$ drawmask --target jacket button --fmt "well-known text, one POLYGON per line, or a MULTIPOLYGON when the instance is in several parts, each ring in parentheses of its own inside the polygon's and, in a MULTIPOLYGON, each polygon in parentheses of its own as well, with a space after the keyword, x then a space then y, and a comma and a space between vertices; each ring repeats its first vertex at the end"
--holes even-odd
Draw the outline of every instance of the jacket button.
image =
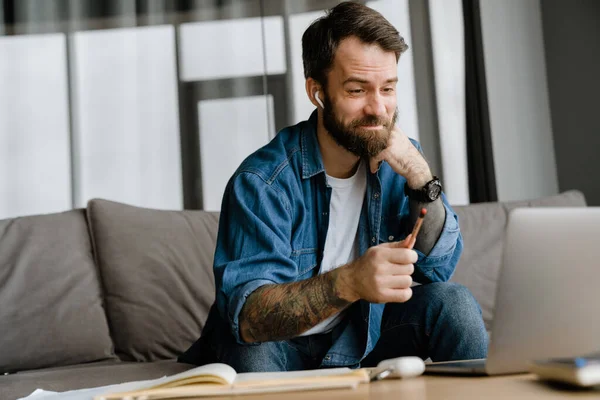
POLYGON ((375 192, 373 196, 375 199, 379 198, 380 194, 377 192, 376 193, 375 192))
POLYGON ((331 360, 331 356, 329 355, 327 355, 323 358, 327 361, 331 360))
POLYGON ((390 241, 394 240, 394 236, 392 235, 391 234, 388 238, 389 242, 390 241))
POLYGON ((371 243, 375 243, 376 241, 376 237, 372 237, 371 241, 373 242, 371 243))

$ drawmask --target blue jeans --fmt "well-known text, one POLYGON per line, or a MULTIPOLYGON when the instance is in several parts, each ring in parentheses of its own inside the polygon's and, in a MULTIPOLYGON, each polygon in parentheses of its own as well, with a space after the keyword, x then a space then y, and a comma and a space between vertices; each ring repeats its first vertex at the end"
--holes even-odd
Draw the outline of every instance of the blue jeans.
MULTIPOLYGON (((413 297, 407 303, 389 303, 385 307, 381 328, 381 337, 373 350, 361 363, 350 367, 371 367, 383 360, 403 356, 418 356, 424 359, 429 357, 434 361, 460 360, 486 357, 488 341, 488 336, 482 318, 480 307, 467 288, 457 284, 439 282, 413 287, 413 297)), ((238 372, 283 371, 315 369, 320 367, 323 358, 341 330, 339 326, 331 332, 275 342, 267 342, 256 345, 243 346, 231 341, 217 343, 213 346, 214 354, 212 362, 222 362, 230 365, 238 372)))

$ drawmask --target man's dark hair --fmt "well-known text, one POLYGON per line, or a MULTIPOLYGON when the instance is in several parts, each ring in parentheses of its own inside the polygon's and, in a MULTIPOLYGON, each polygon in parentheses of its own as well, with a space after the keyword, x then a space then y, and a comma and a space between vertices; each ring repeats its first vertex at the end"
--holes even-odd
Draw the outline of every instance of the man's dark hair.
POLYGON ((314 21, 303 34, 302 41, 303 62, 305 78, 311 77, 325 87, 327 83, 327 74, 332 65, 337 48, 343 39, 353 36, 368 44, 376 43, 385 51, 395 52, 397 62, 401 53, 407 50, 408 46, 395 28, 378 12, 362 4, 354 2, 342 2, 328 11, 326 15, 314 21))

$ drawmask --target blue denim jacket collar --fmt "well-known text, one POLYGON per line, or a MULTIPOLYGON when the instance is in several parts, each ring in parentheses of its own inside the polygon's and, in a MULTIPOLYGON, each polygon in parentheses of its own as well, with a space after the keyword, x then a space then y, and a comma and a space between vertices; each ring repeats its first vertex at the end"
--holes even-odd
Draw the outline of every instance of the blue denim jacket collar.
POLYGON ((318 117, 317 110, 314 110, 301 132, 301 139, 300 144, 302 155, 302 179, 308 179, 320 173, 325 171, 318 141, 317 132, 318 117))

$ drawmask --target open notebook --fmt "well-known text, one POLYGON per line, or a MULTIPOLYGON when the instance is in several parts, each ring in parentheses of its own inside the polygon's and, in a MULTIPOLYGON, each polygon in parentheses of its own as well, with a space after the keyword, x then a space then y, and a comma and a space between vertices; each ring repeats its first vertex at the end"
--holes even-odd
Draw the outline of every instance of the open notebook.
POLYGON ((209 364, 174 375, 146 382, 134 391, 118 393, 110 393, 96 396, 94 400, 114 400, 118 399, 137 400, 147 400, 211 396, 258 393, 345 388, 356 388, 359 383, 369 383, 369 372, 364 369, 337 368, 291 372, 259 373, 238 373, 232 368, 225 364, 209 364))

